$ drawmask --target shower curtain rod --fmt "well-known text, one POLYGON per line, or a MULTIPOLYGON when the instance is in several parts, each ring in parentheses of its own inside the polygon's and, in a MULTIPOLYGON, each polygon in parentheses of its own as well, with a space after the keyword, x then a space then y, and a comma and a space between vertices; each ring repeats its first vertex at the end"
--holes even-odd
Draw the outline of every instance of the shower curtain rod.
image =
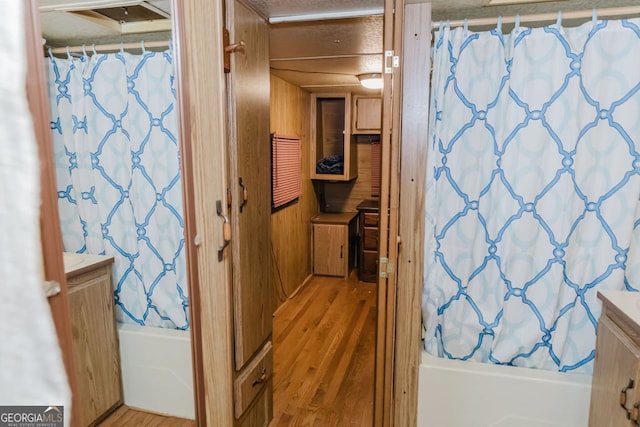
POLYGON ((117 51, 123 49, 139 49, 148 48, 169 47, 169 41, 152 41, 150 42, 117 43, 98 45, 84 45, 68 47, 62 47, 52 48, 51 51, 54 54, 81 53, 85 52, 90 53, 94 51, 117 51))
MULTIPOLYGON (((579 19, 592 18, 594 10, 581 10, 577 11, 569 11, 558 13, 547 13, 524 15, 519 16, 520 23, 532 23, 550 21, 554 21, 560 15, 563 20, 572 19, 579 19)), ((598 18, 605 17, 632 15, 636 14, 640 15, 640 6, 629 6, 625 7, 621 7, 598 9, 596 11, 598 18)), ((466 25, 470 26, 497 25, 500 19, 497 17, 492 17, 488 18, 478 18, 474 19, 450 21, 449 24, 450 27, 461 27, 466 25)), ((517 17, 515 16, 502 17, 501 23, 506 24, 516 23, 517 17)), ((433 29, 440 29, 441 22, 435 22, 431 25, 433 29)), ((443 25, 446 23, 442 22, 443 25)))

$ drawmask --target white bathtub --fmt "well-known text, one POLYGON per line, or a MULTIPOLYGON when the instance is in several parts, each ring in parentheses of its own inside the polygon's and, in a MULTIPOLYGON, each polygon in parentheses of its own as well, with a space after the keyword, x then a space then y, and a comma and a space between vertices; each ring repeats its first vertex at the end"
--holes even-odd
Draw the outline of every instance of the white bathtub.
POLYGON ((122 377, 125 405, 151 412, 191 419, 195 418, 190 332, 163 328, 143 327, 136 325, 118 323, 118 327, 122 372, 122 377))
POLYGON ((591 387, 591 375, 570 374, 473 362, 450 360, 435 357, 423 352, 419 376, 418 427, 561 427, 586 427, 588 423, 589 404, 591 387))

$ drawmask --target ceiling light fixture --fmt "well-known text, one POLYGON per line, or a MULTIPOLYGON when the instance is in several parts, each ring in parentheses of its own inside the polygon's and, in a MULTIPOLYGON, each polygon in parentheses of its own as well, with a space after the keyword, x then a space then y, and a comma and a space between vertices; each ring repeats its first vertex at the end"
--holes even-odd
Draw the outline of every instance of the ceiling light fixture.
POLYGON ((383 86, 383 79, 381 73, 367 73, 365 74, 361 74, 357 76, 362 86, 368 89, 381 89, 383 86))

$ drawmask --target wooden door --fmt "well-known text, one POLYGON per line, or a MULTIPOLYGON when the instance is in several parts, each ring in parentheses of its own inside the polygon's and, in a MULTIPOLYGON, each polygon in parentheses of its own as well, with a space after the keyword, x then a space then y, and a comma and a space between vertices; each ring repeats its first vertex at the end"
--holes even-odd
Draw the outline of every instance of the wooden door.
POLYGON ((627 412, 633 411, 635 404, 639 402, 638 397, 640 386, 640 350, 609 317, 601 316, 598 326, 596 357, 593 380, 589 420, 589 426, 596 427, 632 426, 636 424, 628 419, 627 412), (625 397, 624 406, 621 400, 621 392, 625 397))
POLYGON ((235 366, 238 371, 258 351, 271 335, 272 327, 272 284, 270 234, 270 210, 271 202, 269 113, 270 91, 269 58, 269 36, 267 23, 253 11, 238 1, 229 1, 227 5, 227 21, 231 44, 244 42, 244 47, 232 54, 231 71, 228 75, 227 80, 230 132, 229 141, 229 179, 231 204, 230 208, 233 231, 232 256, 235 366))
POLYGON ((62 257, 63 251, 57 204, 57 194, 55 188, 55 178, 53 150, 49 125, 50 117, 44 65, 42 58, 41 32, 38 7, 36 0, 25 2, 25 38, 27 49, 27 64, 28 76, 26 89, 29 107, 34 123, 34 132, 38 148, 38 154, 41 166, 40 175, 41 190, 40 227, 44 280, 59 282, 61 291, 48 299, 72 395, 70 426, 80 426, 80 407, 83 399, 78 392, 72 346, 72 336, 69 304, 67 296, 67 286, 62 257))
POLYGON ((314 274, 345 277, 348 270, 348 256, 349 248, 348 244, 347 225, 323 224, 313 224, 314 237, 314 259, 313 268, 314 274))

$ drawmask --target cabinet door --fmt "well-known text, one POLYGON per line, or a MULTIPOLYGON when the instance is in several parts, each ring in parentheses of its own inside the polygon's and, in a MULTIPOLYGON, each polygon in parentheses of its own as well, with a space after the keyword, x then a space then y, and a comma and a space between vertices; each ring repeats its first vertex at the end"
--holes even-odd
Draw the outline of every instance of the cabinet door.
POLYGON ((347 226, 343 225, 327 224, 314 224, 314 274, 333 276, 345 276, 348 269, 348 253, 349 249, 348 244, 347 226))
POLYGON ((270 165, 269 105, 270 97, 269 54, 268 24, 253 11, 238 1, 229 1, 228 6, 230 39, 232 43, 244 41, 245 47, 232 54, 231 71, 228 75, 230 130, 229 159, 230 165, 229 184, 232 196, 231 216, 233 229, 232 256, 235 366, 238 371, 263 345, 272 332, 272 278, 270 254, 270 206, 271 202, 270 165))
POLYGON ((631 426, 636 424, 627 418, 627 411, 632 411, 635 404, 640 403, 640 395, 637 391, 640 387, 639 381, 640 357, 640 350, 609 317, 602 315, 598 325, 596 355, 591 398, 589 422, 590 427, 609 427, 631 426), (626 395, 625 410, 621 405, 621 392, 628 388, 626 395))
POLYGON ((381 98, 375 98, 355 97, 355 108, 353 124, 353 133, 379 133, 381 126, 382 102, 381 98))
POLYGON ((357 145, 351 141, 351 97, 350 93, 319 94, 313 93, 311 97, 311 106, 310 111, 311 121, 310 125, 311 147, 311 178, 319 180, 342 181, 349 181, 357 178, 357 145))
POLYGON ((83 424, 87 425, 92 423, 121 401, 121 378, 119 349, 115 325, 114 304, 110 268, 100 268, 69 280, 69 301, 71 316, 75 364, 79 391, 82 395, 82 410, 83 424))

